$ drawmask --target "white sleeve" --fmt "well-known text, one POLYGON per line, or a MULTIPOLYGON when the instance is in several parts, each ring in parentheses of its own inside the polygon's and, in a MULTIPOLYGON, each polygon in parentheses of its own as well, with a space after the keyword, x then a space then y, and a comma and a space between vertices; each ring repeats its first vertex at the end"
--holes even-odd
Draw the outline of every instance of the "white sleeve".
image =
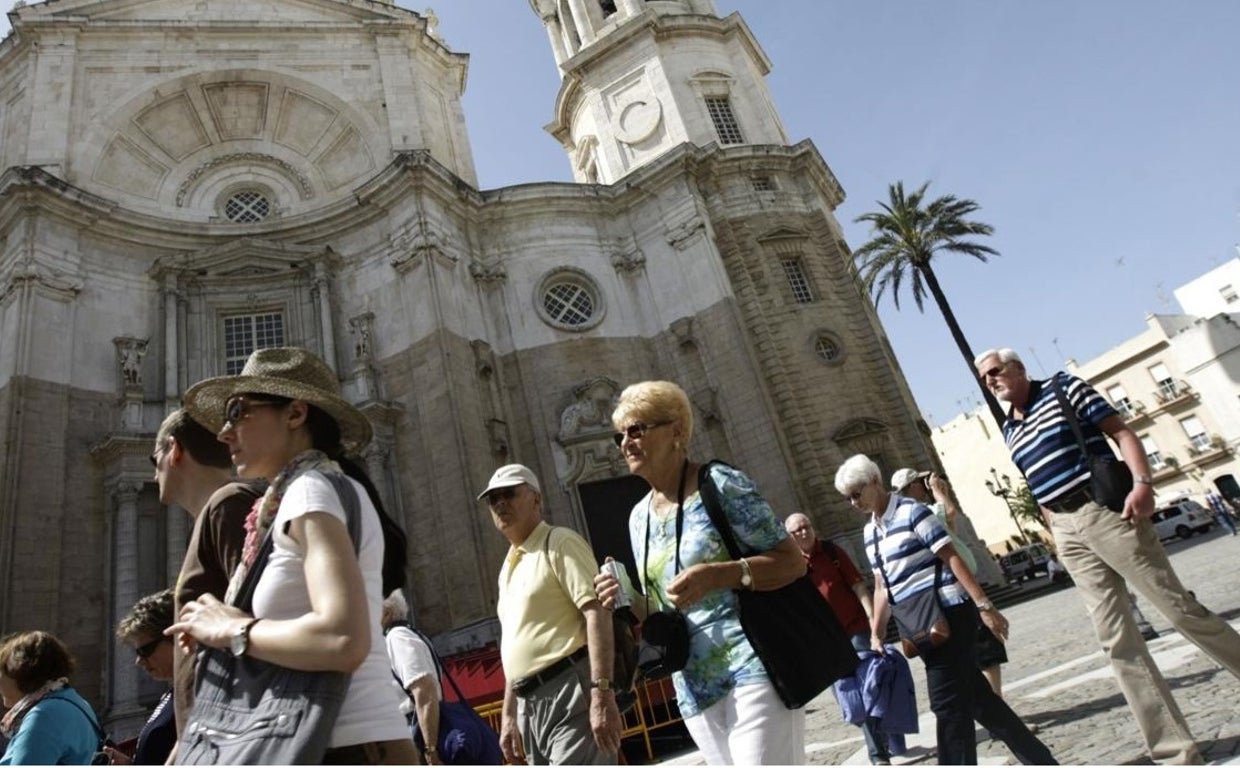
POLYGON ((415 682, 426 677, 434 677, 436 671, 433 658, 424 642, 413 633, 402 627, 398 627, 389 631, 385 639, 392 666, 402 685, 406 689, 415 682))

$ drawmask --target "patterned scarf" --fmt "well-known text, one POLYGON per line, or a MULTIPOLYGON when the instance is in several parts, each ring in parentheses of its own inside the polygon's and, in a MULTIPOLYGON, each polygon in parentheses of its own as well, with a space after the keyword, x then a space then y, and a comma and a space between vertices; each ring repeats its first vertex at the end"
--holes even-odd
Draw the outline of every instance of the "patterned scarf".
POLYGON ((68 678, 59 678, 47 682, 41 688, 24 696, 0 720, 0 731, 5 738, 12 739, 20 728, 21 723, 27 713, 50 694, 67 686, 68 678))
POLYGON ((264 539, 279 509, 283 495, 292 482, 306 472, 315 471, 342 473, 340 466, 320 451, 312 449, 297 455, 274 479, 262 497, 255 502, 245 521, 246 538, 243 547, 242 559, 232 575, 224 601, 231 605, 255 560, 264 539))

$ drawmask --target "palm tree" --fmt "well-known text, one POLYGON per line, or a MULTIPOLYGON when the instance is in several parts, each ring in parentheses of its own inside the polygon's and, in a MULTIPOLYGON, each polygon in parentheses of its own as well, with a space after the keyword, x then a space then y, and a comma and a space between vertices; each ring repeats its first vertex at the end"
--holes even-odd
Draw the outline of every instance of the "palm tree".
POLYGON ((969 255, 983 262, 998 252, 989 246, 967 239, 971 236, 990 236, 994 230, 990 225, 965 218, 981 208, 976 202, 948 195, 924 202, 929 181, 910 194, 905 193, 902 181, 888 187, 888 202, 877 202, 882 210, 861 215, 854 221, 871 223, 873 237, 854 252, 853 257, 864 285, 877 305, 889 287, 895 304, 899 310, 901 288, 907 276, 911 284, 912 295, 919 310, 924 312, 923 302, 928 289, 943 316, 973 379, 977 381, 983 397, 1000 426, 1006 416, 983 382, 978 381, 973 363, 974 354, 961 329, 930 263, 939 252, 948 252, 969 255))

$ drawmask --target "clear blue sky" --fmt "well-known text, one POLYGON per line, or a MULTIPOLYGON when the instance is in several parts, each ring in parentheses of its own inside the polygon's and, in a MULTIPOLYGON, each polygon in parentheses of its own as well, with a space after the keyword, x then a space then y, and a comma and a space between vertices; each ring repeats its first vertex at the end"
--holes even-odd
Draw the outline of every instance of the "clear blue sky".
MULTIPOLYGON (((1142 331, 1145 313, 1178 311, 1171 290, 1234 255, 1240 233, 1240 3, 1235 0, 1091 0, 903 2, 876 0, 717 0, 721 13, 740 11, 774 63, 769 82, 791 140, 812 139, 848 193, 837 214, 853 247, 867 240, 867 228, 852 221, 885 197, 888 183, 932 181, 931 192, 973 198, 996 233, 989 243, 1002 253, 989 264, 948 255, 937 270, 973 348, 1013 346, 1037 375, 1060 367, 1065 356, 1085 360, 1142 331)), ((465 111, 482 187, 571 178, 566 156, 542 127, 551 118, 558 77, 545 32, 526 0, 438 0, 439 30, 452 49, 472 54, 465 111)), ((980 398, 933 304, 920 315, 910 300, 897 312, 887 300, 879 310, 918 402, 933 423, 942 423, 980 398)), ((400 2, 419 11, 425 4, 400 2)))
MULTIPOLYGON (((1240 1, 1196 0, 1192 3, 1112 0, 1026 2, 983 0, 923 3, 858 0, 718 0, 721 13, 739 10, 774 63, 769 82, 791 140, 812 139, 848 193, 837 214, 853 247, 867 240, 868 229, 852 220, 885 197, 888 183, 932 181, 931 192, 972 198, 982 206, 979 216, 997 229, 990 244, 1002 253, 988 264, 948 254, 939 267, 940 278, 974 349, 1011 345, 1025 357, 1035 375, 1061 367, 1066 356, 1084 361, 1144 329, 1144 314, 1179 311, 1170 292, 1188 280, 1234 256, 1240 228, 1240 1)), ((536 180, 569 180, 569 164, 559 146, 540 127, 550 121, 558 78, 544 30, 524 0, 443 0, 436 6, 442 35, 454 49, 472 53, 466 109, 481 184, 486 188, 536 180)), ((934 424, 943 422, 981 399, 934 305, 919 315, 910 298, 897 312, 886 299, 879 311, 919 404, 934 424)))

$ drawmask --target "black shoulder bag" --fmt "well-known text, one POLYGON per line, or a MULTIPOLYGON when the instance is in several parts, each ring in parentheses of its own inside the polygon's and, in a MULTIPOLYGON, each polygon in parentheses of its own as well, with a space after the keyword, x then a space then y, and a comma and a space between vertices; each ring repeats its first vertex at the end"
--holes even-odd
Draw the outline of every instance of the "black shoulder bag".
POLYGON ((898 629, 904 655, 908 658, 914 658, 943 644, 950 638, 950 625, 943 611, 939 597, 943 565, 942 559, 935 554, 935 578, 932 588, 912 595, 897 603, 884 567, 879 548, 880 535, 876 525, 874 543, 874 558, 886 587, 889 604, 898 629))
MULTIPOLYGON (((687 663, 690 652, 690 645, 687 619, 683 613, 669 606, 652 613, 649 606, 650 587, 648 566, 650 543, 651 513, 648 507, 646 518, 645 543, 640 581, 643 589, 646 617, 641 626, 641 642, 638 651, 638 667, 643 678, 651 680, 661 678, 683 669, 687 663)), ((682 569, 679 549, 683 525, 684 493, 689 463, 687 459, 682 466, 678 491, 678 503, 675 533, 675 575, 682 569)))
MULTIPOLYGON (((204 648, 199 653, 195 677, 195 702, 185 726, 178 753, 178 765, 271 765, 320 764, 328 747, 331 733, 348 691, 351 677, 349 673, 295 670, 246 656, 236 657, 227 649, 204 648)), ((361 537, 361 517, 359 499, 351 482, 341 473, 320 472, 331 483, 341 501, 356 555, 361 537)), ((240 588, 233 605, 251 613, 254 591, 273 550, 273 531, 268 531, 255 561, 240 588)))
MULTIPOLYGON (((776 691, 788 709, 801 708, 839 679, 853 676, 859 660, 849 638, 831 608, 806 575, 783 587, 772 591, 736 590, 741 625, 750 643, 763 665, 776 691)), ((724 511, 723 502, 709 471, 712 464, 729 465, 713 460, 703 465, 699 472, 699 493, 713 525, 719 533, 730 556, 734 560, 760 552, 742 551, 724 511)))
POLYGON ((1079 448, 1086 460, 1090 473, 1090 494, 1095 502, 1115 512, 1122 512, 1127 497, 1133 488, 1133 475, 1126 463, 1116 458, 1108 447, 1107 455, 1099 455, 1090 453, 1075 411, 1067 399, 1056 378, 1052 377, 1050 382, 1060 406, 1072 430, 1079 448))

